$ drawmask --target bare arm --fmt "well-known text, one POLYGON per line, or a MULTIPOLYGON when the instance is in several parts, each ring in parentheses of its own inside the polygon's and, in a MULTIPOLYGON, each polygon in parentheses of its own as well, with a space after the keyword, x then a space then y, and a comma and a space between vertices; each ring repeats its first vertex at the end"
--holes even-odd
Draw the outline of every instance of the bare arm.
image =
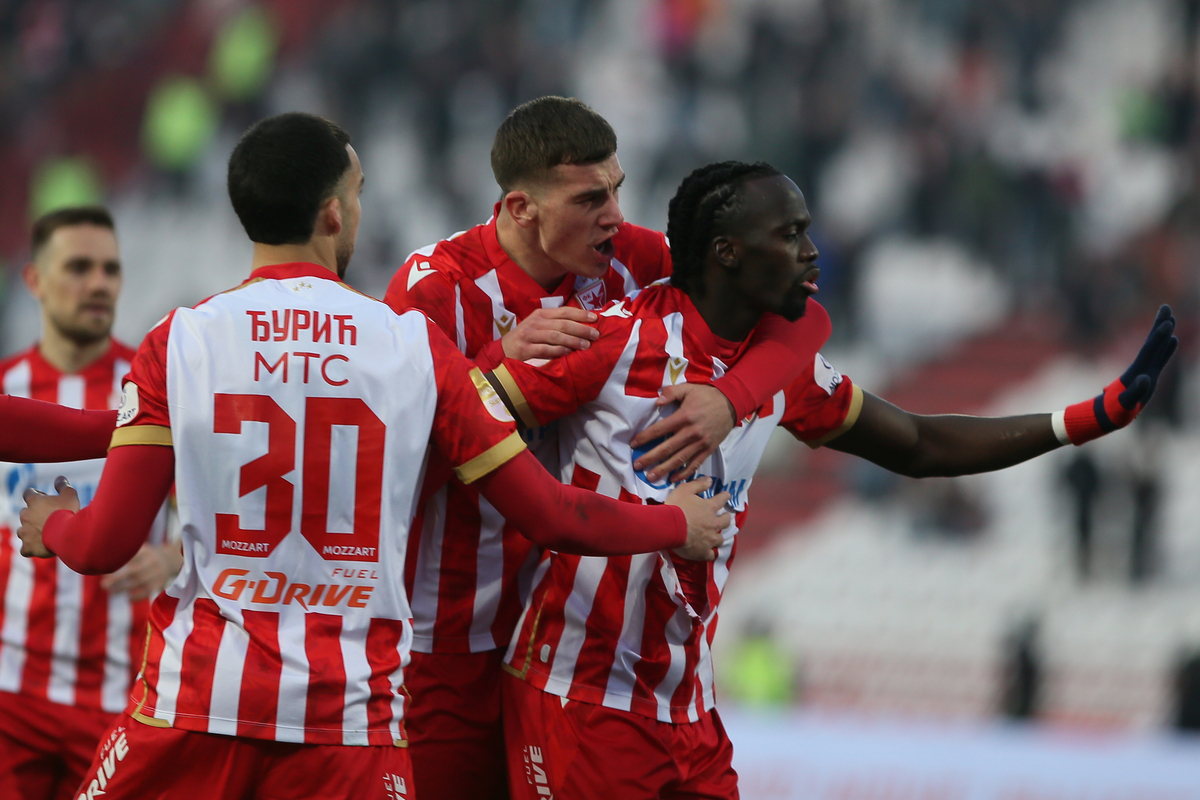
POLYGON ((845 433, 829 443, 828 447, 864 458, 893 472, 911 477, 946 477, 998 470, 1020 463, 1062 446, 1054 432, 1049 413, 1007 417, 976 417, 961 415, 941 415, 931 416, 911 414, 865 391, 859 420, 845 433))

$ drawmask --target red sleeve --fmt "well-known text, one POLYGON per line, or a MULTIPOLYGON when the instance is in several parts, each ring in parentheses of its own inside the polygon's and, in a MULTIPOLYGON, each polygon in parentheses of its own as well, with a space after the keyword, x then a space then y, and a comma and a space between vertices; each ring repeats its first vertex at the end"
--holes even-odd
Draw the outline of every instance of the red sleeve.
POLYGON ((786 407, 779 424, 804 443, 815 448, 839 436, 855 424, 862 407, 862 391, 847 377, 842 376, 823 356, 817 353, 810 365, 785 391, 786 407))
POLYGON ((475 354, 474 362, 479 368, 485 372, 491 371, 501 364, 506 357, 501 340, 496 339, 489 342, 485 345, 475 354))
POLYGON ((497 468, 525 449, 526 445, 517 433, 514 421, 498 394, 479 369, 457 350, 432 322, 428 322, 429 342, 434 364, 438 397, 431 435, 431 440, 462 482, 469 484, 497 468))
POLYGON ((101 458, 106 456, 118 413, 114 410, 79 410, 51 403, 0 394, 0 460, 12 462, 46 463, 101 458))
POLYGON ((793 324, 774 314, 765 315, 755 330, 746 351, 727 374, 713 383, 733 404, 737 420, 744 419, 794 381, 804 368, 812 365, 814 358, 831 333, 831 323, 827 312, 817 303, 810 299, 805 315, 793 324))
MULTIPOLYGON (((523 428, 532 428, 547 424, 570 414, 599 395, 617 363, 632 332, 633 319, 619 315, 605 316, 611 312, 601 312, 598 328, 601 336, 586 350, 578 350, 542 363, 530 363, 508 358, 491 373, 505 394, 508 406, 516 410, 523 428)), ((620 309, 620 302, 614 307, 620 309)))
POLYGON ((170 424, 166 385, 166 368, 168 336, 173 316, 173 312, 147 334, 140 345, 125 379, 121 401, 111 442, 113 447, 148 444, 171 445, 170 424))
POLYGON ((69 567, 82 574, 101 574, 114 571, 129 561, 145 541, 156 517, 170 490, 174 477, 174 452, 172 448, 153 446, 118 447, 109 455, 93 501, 78 513, 64 510, 50 515, 43 529, 43 543, 69 567))
POLYGON ((413 254, 391 279, 384 298, 386 304, 398 314, 414 309, 420 310, 433 321, 446 337, 452 342, 456 341, 456 300, 454 283, 444 274, 438 270, 430 256, 413 254))
POLYGON ((503 516, 528 538, 545 548, 572 554, 590 556, 621 556, 680 547, 687 541, 687 523, 681 508, 665 505, 646 505, 618 501, 587 490, 561 484, 551 477, 531 453, 523 452, 481 479, 478 485, 481 493, 503 516))

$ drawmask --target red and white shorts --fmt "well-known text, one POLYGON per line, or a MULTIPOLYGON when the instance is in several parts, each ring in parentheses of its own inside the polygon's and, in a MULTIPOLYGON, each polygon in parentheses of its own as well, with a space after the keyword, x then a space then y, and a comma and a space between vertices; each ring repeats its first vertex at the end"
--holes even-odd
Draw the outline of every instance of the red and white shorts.
POLYGON ((738 799, 737 777, 732 765, 732 746, 715 711, 703 714, 697 723, 667 724, 636 713, 563 698, 537 689, 519 678, 506 674, 503 679, 504 720, 508 746, 510 789, 513 800, 610 800, 614 798, 681 800, 687 798, 738 799))
POLYGON ((413 652, 411 662, 405 669, 405 686, 411 697, 405 716, 405 728, 409 739, 414 775, 422 797, 437 800, 504 800, 508 795, 504 732, 501 716, 501 686, 503 649, 478 653, 460 654, 430 654, 413 652))
POLYGON ((104 737, 76 797, 85 800, 138 800, 151 797, 169 797, 175 800, 252 797, 262 800, 296 800, 318 797, 330 800, 414 800, 413 779, 407 749, 389 746, 350 746, 287 743, 148 726, 122 714, 104 737))
POLYGON ((0 799, 19 798, 23 800, 75 800, 75 791, 92 760, 98 743, 118 715, 98 710, 84 709, 8 692, 0 692, 0 799))

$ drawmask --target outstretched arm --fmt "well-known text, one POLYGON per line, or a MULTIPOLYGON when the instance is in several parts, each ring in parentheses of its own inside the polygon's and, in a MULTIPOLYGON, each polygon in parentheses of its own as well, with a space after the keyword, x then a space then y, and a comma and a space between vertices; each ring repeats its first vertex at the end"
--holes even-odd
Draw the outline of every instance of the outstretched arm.
POLYGON ((874 395, 864 392, 862 409, 856 425, 826 446, 862 457, 893 472, 911 477, 947 477, 997 470, 1025 461, 1061 446, 1052 426, 1050 414, 995 418, 948 415, 926 416, 909 413, 874 395))
POLYGON ((0 460, 12 462, 47 463, 102 458, 106 456, 116 422, 117 412, 113 410, 79 410, 51 403, 0 394, 0 460))
POLYGON ((894 472, 912 477, 953 476, 999 470, 1022 462, 1069 443, 1078 445, 1129 424, 1149 401, 1162 369, 1179 344, 1173 334, 1175 321, 1166 305, 1161 308, 1143 348, 1129 368, 1096 398, 1073 405, 1057 413, 994 418, 953 415, 923 416, 909 413, 873 395, 865 393, 861 412, 854 426, 828 444, 831 448, 857 455, 894 472))

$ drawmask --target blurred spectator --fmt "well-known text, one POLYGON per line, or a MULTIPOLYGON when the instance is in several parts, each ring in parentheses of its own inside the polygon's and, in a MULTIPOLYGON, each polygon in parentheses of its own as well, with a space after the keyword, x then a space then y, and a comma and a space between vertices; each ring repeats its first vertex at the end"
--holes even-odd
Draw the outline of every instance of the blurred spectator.
POLYGON ((737 702, 748 707, 765 708, 786 706, 793 701, 795 677, 791 660, 771 635, 769 626, 760 622, 749 624, 745 634, 735 649, 731 659, 725 664, 721 677, 721 687, 737 702))
POLYGON ((1001 711, 1003 715, 1012 719, 1030 719, 1037 716, 1042 670, 1038 647, 1039 625, 1036 620, 1029 620, 1013 631, 1008 638, 1005 648, 1004 678, 1001 711))
POLYGON ((1082 579, 1087 579, 1091 573, 1091 565, 1094 535, 1094 512, 1096 499, 1101 483, 1100 473, 1094 458, 1087 450, 1080 449, 1075 452, 1065 468, 1062 477, 1070 491, 1073 508, 1073 527, 1075 556, 1078 576, 1082 579))

